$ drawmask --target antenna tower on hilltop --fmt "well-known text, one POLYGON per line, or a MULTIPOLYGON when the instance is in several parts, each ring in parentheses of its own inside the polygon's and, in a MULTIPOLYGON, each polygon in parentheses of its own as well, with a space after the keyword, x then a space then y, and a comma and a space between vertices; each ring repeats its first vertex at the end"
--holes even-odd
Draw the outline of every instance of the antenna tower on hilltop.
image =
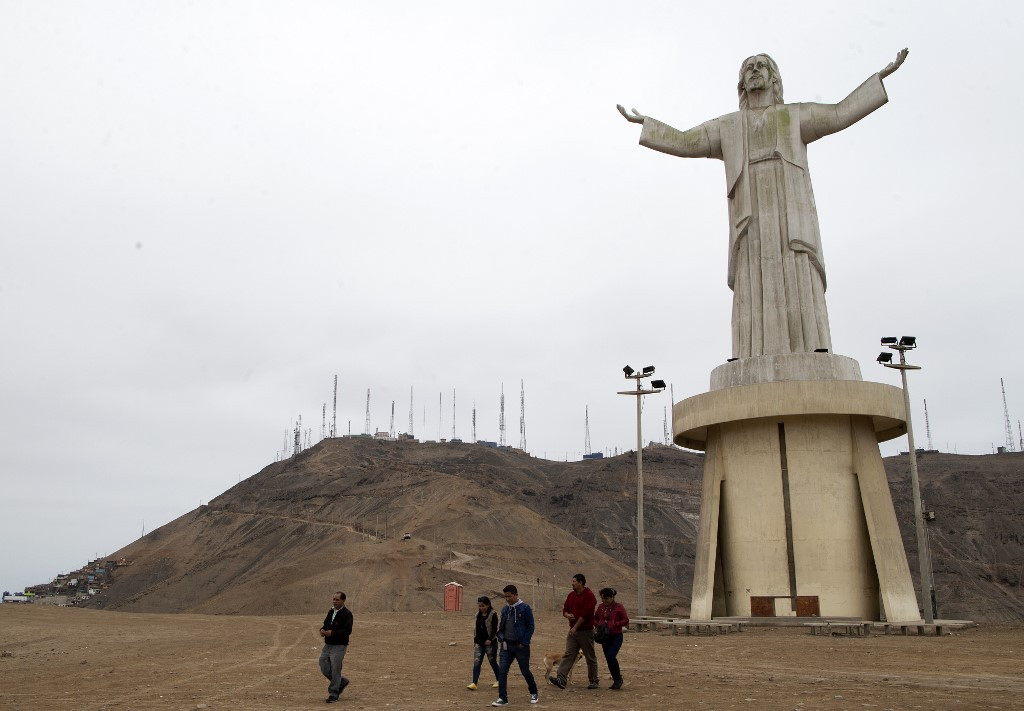
POLYGON ((395 439, 394 415, 395 409, 395 401, 392 401, 391 416, 390 420, 389 439, 395 439))
POLYGON ((472 411, 472 438, 471 442, 475 444, 477 440, 476 429, 476 406, 474 400, 472 411))
POLYGON ((926 398, 924 401, 924 409, 926 428, 926 434, 928 445, 928 450, 933 450, 932 436, 930 428, 930 424, 928 411, 926 398))
POLYGON ((456 440, 456 391, 453 387, 453 421, 452 436, 452 440, 456 440))
POLYGON ((667 410, 667 406, 663 406, 663 431, 664 443, 666 446, 670 444, 670 439, 668 427, 667 410))
POLYGON ((442 398, 442 394, 443 393, 439 392, 439 411, 438 434, 438 442, 442 441, 441 440, 443 411, 442 398))
POLYGON ((365 419, 364 434, 370 435, 371 434, 370 430, 371 426, 370 415, 370 390, 368 387, 367 394, 366 408, 365 419))
POLYGON ((523 451, 526 451, 526 441, 525 418, 525 400, 523 380, 521 378, 521 390, 520 403, 521 407, 520 424, 520 444, 519 448, 523 451))
POLYGON ((505 400, 503 390, 503 383, 502 383, 500 400, 499 421, 499 446, 505 446, 506 444, 505 404, 505 400))
POLYGON ((333 438, 337 436, 336 424, 337 404, 337 374, 335 374, 334 379, 333 411, 330 435, 333 438))
POLYGON ((589 456, 592 453, 591 448, 591 442, 589 426, 589 408, 587 405, 585 408, 585 446, 584 453, 589 456))
POLYGON ((409 419, 409 436, 412 437, 414 433, 414 425, 413 402, 413 388, 411 385, 410 390, 410 396, 409 419))
POLYGON ((1012 435, 1012 429, 1009 417, 1004 383, 1002 378, 1000 378, 1002 392, 1002 396, 1004 408, 1005 436, 1005 443, 1006 451, 1011 452, 1015 451, 1015 447, 1012 435))
POLYGON ((322 418, 321 439, 325 439, 327 430, 326 427, 326 403, 324 403, 322 410, 322 418))
POLYGON ((295 427, 294 432, 294 443, 293 456, 298 455, 301 451, 301 415, 300 415, 295 427))

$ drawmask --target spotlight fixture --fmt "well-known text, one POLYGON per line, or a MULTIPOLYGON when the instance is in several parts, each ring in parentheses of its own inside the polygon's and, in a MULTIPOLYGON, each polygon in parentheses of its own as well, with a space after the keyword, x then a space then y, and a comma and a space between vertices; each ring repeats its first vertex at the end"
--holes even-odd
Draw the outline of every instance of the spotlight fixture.
POLYGON ((881 340, 881 345, 895 345, 898 339, 895 337, 882 337, 881 340))
POLYGON ((916 348, 916 337, 904 336, 899 339, 898 345, 902 347, 909 348, 916 348))
POLYGON ((661 380, 652 380, 650 385, 654 388, 659 389, 665 389, 666 385, 665 381, 661 380))
POLYGON ((625 377, 629 377, 630 376, 635 372, 633 368, 628 365, 626 365, 623 369, 623 371, 625 375, 625 377))
POLYGON ((654 373, 655 371, 655 366, 647 366, 642 369, 642 373, 645 375, 650 375, 654 373))
POLYGON ((884 364, 887 363, 891 363, 892 359, 892 352, 882 352, 878 355, 877 362, 884 364))

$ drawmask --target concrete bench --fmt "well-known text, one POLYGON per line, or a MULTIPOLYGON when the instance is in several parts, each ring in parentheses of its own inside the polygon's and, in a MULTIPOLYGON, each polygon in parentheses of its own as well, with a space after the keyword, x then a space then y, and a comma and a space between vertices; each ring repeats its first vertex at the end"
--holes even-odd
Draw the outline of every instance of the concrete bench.
POLYGON ((960 629, 964 626, 960 624, 950 624, 936 623, 932 624, 913 622, 898 622, 894 623, 880 623, 879 625, 885 634, 896 634, 909 635, 912 631, 919 635, 931 635, 940 636, 944 634, 944 631, 951 629, 960 629))
POLYGON ((823 621, 821 622, 815 622, 803 623, 809 628, 811 635, 837 635, 844 634, 848 636, 869 636, 872 624, 868 622, 830 621, 823 621))
POLYGON ((687 635, 696 634, 698 635, 703 634, 712 635, 727 634, 734 631, 742 631, 743 627, 742 623, 736 623, 705 621, 682 620, 668 623, 672 630, 673 635, 678 635, 681 631, 687 635))

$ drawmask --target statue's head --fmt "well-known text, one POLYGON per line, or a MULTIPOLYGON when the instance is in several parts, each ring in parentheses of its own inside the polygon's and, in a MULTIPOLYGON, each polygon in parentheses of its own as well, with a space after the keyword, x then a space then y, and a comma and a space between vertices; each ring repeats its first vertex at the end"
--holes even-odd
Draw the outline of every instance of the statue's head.
POLYGON ((783 104, 783 86, 780 72, 774 60, 768 54, 757 54, 745 59, 741 65, 739 72, 739 79, 737 87, 739 98, 739 105, 741 109, 748 108, 748 91, 767 90, 772 92, 772 104, 783 104))

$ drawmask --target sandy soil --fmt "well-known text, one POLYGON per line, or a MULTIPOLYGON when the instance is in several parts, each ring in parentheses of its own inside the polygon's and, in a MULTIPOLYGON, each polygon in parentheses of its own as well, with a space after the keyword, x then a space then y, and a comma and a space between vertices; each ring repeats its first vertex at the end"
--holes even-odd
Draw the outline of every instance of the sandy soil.
MULTIPOLYGON (((812 636, 799 629, 754 629, 719 637, 673 636, 667 632, 629 633, 620 656, 627 685, 622 691, 586 690, 584 668, 577 669, 575 684, 563 692, 544 682, 542 654, 560 648, 565 637, 562 619, 541 616, 533 649, 533 671, 541 685, 541 709, 939 709, 1024 709, 1024 628, 986 627, 963 630, 943 637, 874 636, 865 638, 812 636)), ((137 614, 37 606, 1 605, 0 616, 0 709, 325 709, 326 683, 317 670, 319 615, 262 617, 137 614)), ((472 662, 471 613, 378 613, 363 616, 355 605, 355 629, 344 668, 352 683, 335 709, 482 709, 496 698, 486 666, 479 691, 467 691, 472 662)), ((510 707, 531 709, 523 679, 515 670, 510 676, 510 707)), ((598 655, 603 687, 607 685, 607 669, 598 655)))

